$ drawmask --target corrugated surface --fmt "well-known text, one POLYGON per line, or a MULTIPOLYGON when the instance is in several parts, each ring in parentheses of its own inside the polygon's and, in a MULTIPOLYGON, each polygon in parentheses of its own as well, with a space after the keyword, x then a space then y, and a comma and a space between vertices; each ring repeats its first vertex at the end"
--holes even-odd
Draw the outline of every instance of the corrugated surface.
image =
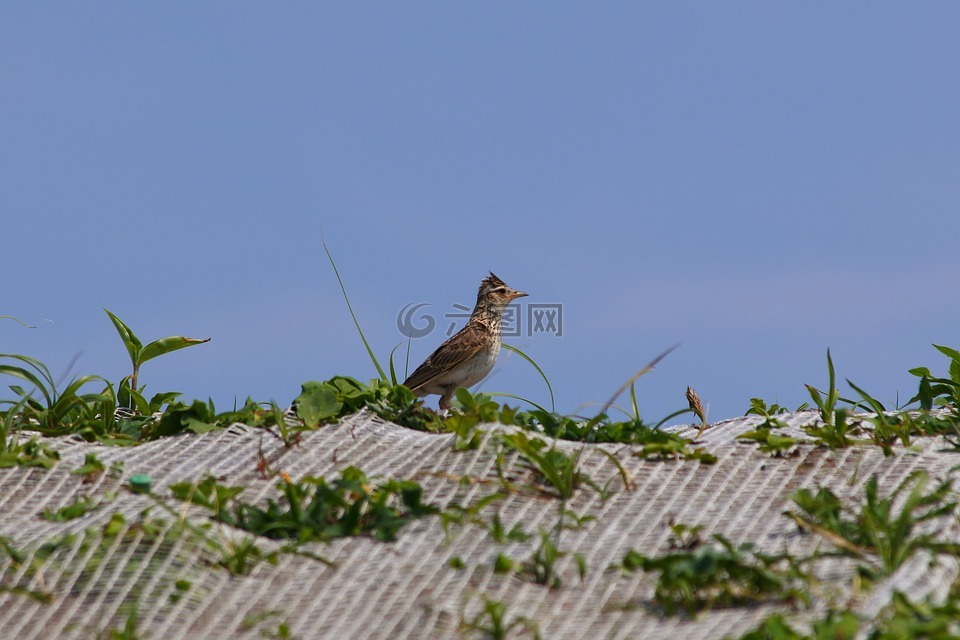
MULTIPOLYGON (((288 448, 273 436, 238 425, 227 431, 171 438, 131 448, 102 447, 63 439, 53 441, 63 457, 53 469, 0 469, 0 533, 28 556, 19 564, 0 552, 0 587, 49 592, 53 600, 44 604, 22 593, 0 591, 0 629, 4 638, 88 638, 109 628, 122 628, 131 605, 136 602, 139 634, 152 638, 258 638, 282 622, 300 638, 437 638, 457 636, 462 620, 471 620, 487 598, 508 603, 508 619, 524 616, 535 622, 544 638, 716 638, 744 633, 774 609, 769 606, 715 610, 694 618, 664 618, 650 601, 656 577, 608 570, 632 547, 652 556, 668 551, 669 521, 703 526, 703 534, 721 533, 735 542, 752 541, 767 551, 808 552, 823 540, 801 533, 781 512, 791 506, 787 496, 798 488, 826 486, 842 497, 860 499, 866 479, 877 473, 882 491, 889 491, 918 468, 943 477, 960 458, 940 451, 942 440, 930 438, 888 457, 872 445, 836 450, 804 446, 792 457, 774 458, 734 438, 759 422, 753 417, 719 423, 705 432, 701 441, 719 462, 641 459, 623 445, 586 445, 582 465, 595 482, 615 489, 607 500, 586 486, 578 490, 566 508, 596 518, 578 529, 563 531, 560 546, 571 554, 558 563, 564 586, 553 589, 492 571, 492 560, 501 552, 518 559, 529 557, 538 540, 497 544, 481 525, 452 526, 446 533, 437 517, 419 520, 402 529, 397 542, 385 544, 363 537, 305 546, 336 565, 286 554, 275 564, 259 563, 249 575, 233 576, 216 565, 220 552, 197 534, 171 527, 177 518, 187 519, 216 541, 242 540, 246 535, 212 523, 202 513, 170 498, 165 485, 214 473, 224 484, 247 486, 243 499, 253 502, 275 493, 276 480, 262 480, 256 466, 261 449, 272 467, 298 478, 306 474, 333 477, 346 466, 357 466, 373 478, 414 479, 425 487, 425 499, 438 505, 468 504, 501 489, 494 449, 487 438, 478 450, 453 452, 451 436, 414 432, 363 413, 303 436, 300 446, 288 448), (68 523, 49 523, 37 514, 74 502, 82 494, 110 500, 98 510, 68 523), (122 474, 106 475, 89 484, 71 473, 92 450, 102 462, 124 461, 122 474), (176 511, 168 513, 149 497, 132 494, 124 486, 134 472, 152 475, 155 493, 176 511), (34 554, 41 545, 65 533, 78 536, 44 561, 34 554), (121 534, 105 541, 99 532, 116 511, 127 519, 121 534), (599 449, 612 453, 629 473, 636 487, 625 491, 616 467, 599 449), (165 521, 156 532, 134 526, 147 507, 150 519, 165 521), (571 553, 584 554, 588 570, 582 581, 571 553), (465 561, 463 570, 449 567, 454 556, 465 561), (191 582, 188 591, 176 589, 178 579, 191 582)), ((481 516, 488 521, 497 512, 507 529, 519 521, 529 533, 556 525, 559 500, 528 488, 534 477, 514 455, 506 455, 503 471, 518 490, 486 507, 481 516)), ((943 593, 957 572, 953 561, 932 569, 919 557, 868 594, 851 595, 850 605, 866 613, 878 611, 895 588, 921 596, 943 593)), ((852 568, 846 560, 830 560, 821 567, 828 587, 839 594, 848 587, 852 568)), ((810 413, 785 417, 794 427, 812 421, 810 413)), ((573 453, 584 445, 560 441, 559 448, 573 453)), ((945 536, 960 540, 955 522, 945 536)), ((276 543, 260 541, 261 549, 276 549, 276 543)))

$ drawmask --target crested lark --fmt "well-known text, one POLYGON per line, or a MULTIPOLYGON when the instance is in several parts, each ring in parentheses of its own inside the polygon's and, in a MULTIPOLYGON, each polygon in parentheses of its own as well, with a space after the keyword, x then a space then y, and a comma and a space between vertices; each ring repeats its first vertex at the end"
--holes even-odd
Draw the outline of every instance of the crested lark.
POLYGON ((448 410, 453 393, 459 387, 470 387, 488 375, 495 363, 501 347, 501 329, 504 310, 510 301, 529 294, 512 289, 492 273, 480 283, 476 305, 468 322, 461 330, 442 344, 403 383, 419 397, 431 394, 440 394, 439 409, 448 410))

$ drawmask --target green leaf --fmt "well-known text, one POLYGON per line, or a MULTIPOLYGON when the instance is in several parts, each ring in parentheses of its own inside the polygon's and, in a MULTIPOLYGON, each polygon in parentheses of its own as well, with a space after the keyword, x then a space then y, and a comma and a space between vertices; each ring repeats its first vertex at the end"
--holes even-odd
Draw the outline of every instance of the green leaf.
POLYGON ((301 393, 295 401, 298 415, 304 422, 306 426, 315 427, 319 425, 321 421, 326 421, 338 416, 343 407, 343 403, 339 399, 335 390, 330 384, 312 381, 303 384, 301 393))
POLYGON ((950 358, 955 361, 960 361, 960 351, 949 347, 934 344, 933 346, 939 351, 950 358))
POLYGON ((185 428, 198 435, 212 431, 220 427, 216 424, 207 422, 191 417, 185 417, 183 423, 185 428))
POLYGON ((134 365, 138 364, 142 348, 142 343, 127 325, 111 312, 105 308, 103 309, 111 319, 127 350, 131 360, 134 365))
POLYGON ((159 356, 181 349, 210 341, 210 338, 202 339, 183 337, 185 336, 172 336, 165 338, 159 339, 150 343, 141 351, 138 362, 140 364, 159 356))
POLYGON ((400 347, 402 343, 398 343, 391 351, 389 357, 390 384, 394 386, 398 384, 398 380, 396 374, 393 358, 395 351, 400 347))

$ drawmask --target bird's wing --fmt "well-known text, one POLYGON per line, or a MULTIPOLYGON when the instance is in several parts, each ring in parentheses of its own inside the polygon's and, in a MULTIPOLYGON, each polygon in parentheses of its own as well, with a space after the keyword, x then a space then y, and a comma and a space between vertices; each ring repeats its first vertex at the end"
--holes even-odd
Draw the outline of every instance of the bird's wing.
POLYGON ((402 384, 414 391, 418 389, 429 385, 442 376, 454 370, 477 355, 483 350, 485 342, 482 330, 469 325, 439 346, 402 384))

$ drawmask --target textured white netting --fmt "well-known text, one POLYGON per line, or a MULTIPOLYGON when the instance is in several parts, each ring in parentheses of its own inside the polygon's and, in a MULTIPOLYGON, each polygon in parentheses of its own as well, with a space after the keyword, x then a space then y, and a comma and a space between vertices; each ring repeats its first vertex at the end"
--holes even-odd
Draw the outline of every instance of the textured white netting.
MULTIPOLYGON (((588 487, 578 489, 566 508, 596 518, 562 534, 559 547, 571 553, 557 562, 563 585, 556 590, 492 569, 498 552, 519 559, 528 558, 540 540, 497 543, 481 525, 452 526, 445 532, 438 516, 416 520, 399 531, 398 541, 386 544, 364 536, 303 545, 333 565, 299 555, 279 554, 275 564, 259 561, 247 575, 232 575, 218 564, 222 554, 209 538, 225 547, 251 536, 210 520, 208 511, 171 499, 167 485, 213 474, 224 484, 246 486, 243 499, 251 503, 276 495, 277 478, 265 480, 258 469, 260 451, 270 466, 296 479, 306 475, 335 477, 347 466, 359 467, 372 479, 414 479, 424 487, 424 500, 440 506, 471 504, 501 488, 501 473, 519 487, 533 483, 532 472, 513 454, 505 454, 501 470, 488 435, 478 450, 453 451, 453 436, 416 432, 363 413, 303 435, 300 445, 288 448, 271 435, 239 425, 223 431, 174 437, 129 448, 99 446, 66 438, 49 440, 63 457, 52 469, 0 468, 0 533, 18 553, 0 553, 0 629, 4 638, 89 638, 123 626, 135 607, 137 633, 148 638, 259 638, 283 625, 300 638, 445 638, 464 633, 461 622, 475 619, 486 599, 506 602, 508 622, 522 616, 534 622, 544 638, 717 638, 744 633, 778 608, 770 605, 713 610, 695 617, 664 617, 651 602, 656 575, 610 570, 631 547, 653 556, 669 551, 670 521, 702 526, 704 537, 717 532, 736 542, 752 541, 765 551, 807 553, 825 542, 818 535, 805 535, 782 513, 793 505, 786 496, 802 487, 830 487, 841 499, 861 500, 866 479, 877 473, 882 493, 890 491, 917 468, 944 478, 960 458, 943 452, 940 438, 927 438, 886 458, 878 447, 862 445, 840 450, 803 446, 795 456, 776 459, 734 436, 756 426, 760 419, 746 418, 715 424, 703 434, 702 444, 719 459, 713 466, 696 461, 638 459, 636 447, 615 444, 587 445, 581 463, 594 482, 614 490, 607 499, 588 487), (75 502, 84 495, 103 502, 99 508, 68 522, 51 522, 37 515, 75 502), (122 460, 124 466, 90 481, 72 473, 91 451, 107 465, 122 460), (128 491, 129 476, 139 473, 152 475, 154 494, 175 511, 164 511, 153 498, 128 491), (625 491, 618 469, 598 448, 615 455, 636 485, 625 491), (572 554, 583 554, 588 569, 582 580, 572 554), (462 560, 463 568, 451 567, 454 557, 462 560)), ((867 616, 882 609, 895 589, 916 597, 943 595, 957 572, 956 562, 943 559, 934 567, 922 553, 867 593, 846 593, 854 566, 845 559, 824 560, 819 569, 834 599, 867 616)), ((545 492, 517 490, 480 512, 487 522, 497 512, 507 530, 518 522, 531 534, 557 523, 559 501, 545 492)), ((943 524, 945 539, 960 540, 956 522, 943 524)), ((807 412, 784 417, 795 426, 814 420, 807 412)), ((258 538, 257 547, 266 554, 280 543, 258 538)), ((561 450, 575 453, 583 445, 559 441, 561 450)), ((680 429, 689 438, 696 430, 680 429)))

